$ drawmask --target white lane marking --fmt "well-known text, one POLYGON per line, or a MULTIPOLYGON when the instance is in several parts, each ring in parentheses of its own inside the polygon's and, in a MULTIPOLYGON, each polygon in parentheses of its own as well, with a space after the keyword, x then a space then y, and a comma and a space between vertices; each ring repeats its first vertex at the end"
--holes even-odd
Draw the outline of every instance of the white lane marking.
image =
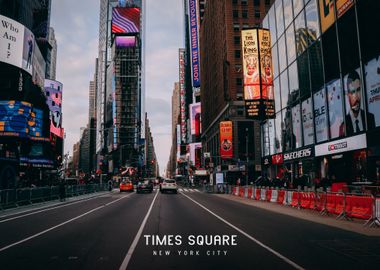
POLYGON ((153 207, 155 201, 159 193, 160 192, 156 192, 156 194, 150 206, 146 215, 143 220, 137 233, 128 251, 126 256, 123 261, 119 269, 120 270, 126 270, 134 251, 137 245, 142 233, 147 221, 153 207))
POLYGON ((224 219, 201 204, 196 201, 190 197, 182 193, 182 195, 186 197, 193 202, 214 216, 223 222, 239 232, 260 246, 267 250, 287 263, 295 268, 295 269, 304 270, 304 268, 278 252, 269 247, 242 230, 224 219))
POLYGON ((11 244, 4 247, 0 248, 0 252, 4 251, 12 247, 20 244, 37 237, 55 229, 60 227, 69 223, 85 216, 91 213, 101 209, 114 203, 132 195, 133 194, 129 194, 104 205, 97 207, 93 209, 78 216, 52 227, 33 235, 26 238, 17 242, 11 244))
POLYGON ((99 198, 99 196, 96 196, 88 198, 82 200, 76 201, 62 205, 63 204, 60 204, 57 206, 49 208, 51 205, 40 208, 32 209, 17 213, 1 216, 0 217, 1 218, 13 215, 21 214, 23 213, 27 213, 27 214, 22 215, 6 219, 2 220, 0 220, 0 223, 2 223, 13 220, 28 216, 56 209, 73 205, 79 203, 88 201, 92 199, 99 198), (31 211, 37 210, 39 209, 43 209, 38 211, 32 212, 31 211), (26 212, 31 212, 29 213, 26 212))

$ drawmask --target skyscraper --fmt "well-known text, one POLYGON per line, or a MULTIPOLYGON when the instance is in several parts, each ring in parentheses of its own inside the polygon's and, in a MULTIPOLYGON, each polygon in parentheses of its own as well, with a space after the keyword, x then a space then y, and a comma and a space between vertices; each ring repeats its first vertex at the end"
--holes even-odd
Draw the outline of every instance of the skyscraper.
POLYGON ((52 48, 51 50, 51 54, 50 65, 48 75, 49 73, 49 79, 56 80, 56 71, 57 53, 57 42, 55 36, 54 28, 50 27, 49 30, 49 37, 48 41, 52 48))

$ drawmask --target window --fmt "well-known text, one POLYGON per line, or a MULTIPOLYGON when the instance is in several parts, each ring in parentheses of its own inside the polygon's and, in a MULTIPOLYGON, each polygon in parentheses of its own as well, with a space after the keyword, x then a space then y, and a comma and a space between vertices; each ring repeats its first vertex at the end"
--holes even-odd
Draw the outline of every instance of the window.
MULTIPOLYGON (((265 5, 268 6, 271 4, 270 1, 271 0, 265 0, 265 5)), ((259 0, 253 0, 259 2, 261 1, 259 0)))
POLYGON ((311 0, 307 5, 305 9, 306 15, 307 26, 308 38, 309 44, 311 44, 318 38, 320 34, 319 27, 318 13, 317 6, 315 0, 311 0))
POLYGON ((240 78, 236 78, 236 85, 238 86, 242 86, 242 79, 240 78))
POLYGON ((276 153, 280 153, 283 151, 282 146, 283 145, 282 140, 282 119, 281 112, 280 112, 276 114, 275 123, 275 135, 276 133, 275 142, 275 151, 276 153))
POLYGON ((238 18, 239 17, 238 12, 238 10, 233 10, 233 18, 238 18))
POLYGON ((289 27, 286 31, 286 43, 287 49, 288 63, 292 63, 295 60, 296 56, 296 52, 295 39, 294 26, 292 22, 289 27))
POLYGON ((248 10, 242 10, 242 18, 248 18, 248 10))
POLYGON ((240 25, 238 24, 234 24, 233 27, 234 31, 236 32, 240 31, 240 25))
POLYGON ((272 62, 273 68, 273 73, 275 74, 273 74, 275 78, 279 75, 279 73, 278 69, 279 69, 278 59, 277 42, 272 48, 272 58, 273 64, 272 62))
POLYGON ((275 111, 277 112, 281 110, 281 100, 280 91, 281 91, 280 87, 279 78, 278 78, 274 80, 274 86, 275 102, 275 111))
POLYGON ((285 41, 285 35, 284 35, 279 39, 278 44, 278 50, 279 62, 280 72, 281 72, 286 68, 287 64, 287 57, 285 41))
POLYGON ((276 28, 276 23, 274 10, 274 6, 272 6, 268 13, 269 21, 269 27, 271 36, 271 40, 273 44, 274 43, 277 41, 276 28))
POLYGON ((247 4, 247 0, 241 0, 241 4, 246 6, 247 4))
POLYGON ((292 0, 285 0, 283 1, 284 11, 285 27, 286 29, 293 20, 292 2, 292 0))
POLYGON ((294 135, 293 140, 294 140, 293 145, 297 148, 302 146, 302 137, 301 118, 301 111, 300 104, 298 104, 291 109, 292 115, 292 119, 293 137, 294 135))
POLYGON ((298 102, 299 96, 299 86, 298 77, 297 62, 295 62, 289 67, 288 71, 289 77, 289 87, 291 99, 291 103, 293 103, 298 102))
POLYGON ((310 69, 311 73, 311 77, 312 91, 316 91, 322 87, 324 82, 323 77, 323 69, 322 56, 321 49, 320 40, 316 42, 310 47, 309 52, 310 69))
POLYGON ((296 17, 300 11, 301 11, 304 6, 304 0, 293 0, 294 18, 295 17, 296 17))
POLYGON ((300 94, 301 100, 302 98, 310 96, 310 88, 309 67, 309 61, 307 52, 304 53, 298 57, 297 61, 298 73, 299 84, 300 94))
POLYGON ((278 39, 282 34, 284 31, 284 21, 282 1, 276 1, 274 5, 275 5, 276 16, 277 34, 278 39))
POLYGON ((288 105, 289 98, 289 94, 288 77, 287 70, 280 75, 281 85, 281 106, 282 108, 286 108, 289 104, 288 105))
POLYGON ((240 64, 236 64, 235 67, 235 72, 237 73, 241 73, 242 71, 242 65, 240 64))
POLYGON ((322 37, 323 45, 322 47, 323 51, 324 61, 325 81, 328 82, 339 77, 339 73, 340 73, 339 69, 338 48, 337 42, 336 31, 335 27, 331 27, 324 33, 322 37))
POLYGON ((235 45, 239 45, 240 43, 240 36, 234 36, 234 43, 235 45))
MULTIPOLYGON (((259 5, 260 7, 260 0, 254 0, 253 3, 254 1, 254 6, 258 7, 259 5)), ((265 2, 270 2, 269 0, 265 2)), ((266 4, 267 4, 268 3, 266 3, 266 4)))
POLYGON ((241 51, 239 50, 235 50, 235 58, 240 58, 241 55, 241 51))
POLYGON ((305 21, 304 14, 302 11, 297 17, 295 20, 295 29, 296 47, 297 55, 300 55, 307 47, 308 42, 307 41, 307 30, 305 26, 305 21))
POLYGON ((259 10, 255 10, 255 18, 260 18, 260 11, 259 10))

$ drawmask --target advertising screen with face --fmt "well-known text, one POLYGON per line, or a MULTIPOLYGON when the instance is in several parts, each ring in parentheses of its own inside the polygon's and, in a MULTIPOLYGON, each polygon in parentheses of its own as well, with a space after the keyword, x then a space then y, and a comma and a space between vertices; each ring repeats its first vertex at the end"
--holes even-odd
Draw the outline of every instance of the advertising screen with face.
POLYGON ((328 136, 327 123, 327 115, 326 100, 325 89, 321 89, 321 90, 315 93, 314 96, 314 116, 315 122, 316 142, 318 143, 327 140, 328 136))
POLYGON ((302 102, 302 118, 303 128, 304 146, 309 145, 314 143, 314 132, 313 115, 311 98, 309 98, 302 102))
MULTIPOLYGON (((351 136, 355 134, 359 133, 365 130, 365 122, 364 99, 364 95, 362 87, 362 79, 360 73, 360 68, 352 71, 345 75, 343 81, 343 85, 345 93, 345 98, 346 108, 345 119, 346 123, 345 128, 345 132, 346 136, 351 136)), ((367 114, 367 118, 368 117, 372 118, 367 120, 370 122, 368 123, 374 126, 374 119, 373 114, 367 114)), ((342 127, 342 134, 344 129, 342 127)))
MULTIPOLYGON (((368 112, 374 115, 375 123, 376 127, 380 126, 380 55, 370 61, 365 65, 365 79, 367 92, 368 112)), ((371 128, 370 122, 368 127, 371 128)))
POLYGON ((327 84, 327 93, 328 97, 327 98, 329 111, 329 115, 330 129, 331 139, 336 138, 340 136, 340 129, 343 123, 343 115, 342 92, 341 83, 340 79, 336 79, 338 80, 334 80, 327 84))

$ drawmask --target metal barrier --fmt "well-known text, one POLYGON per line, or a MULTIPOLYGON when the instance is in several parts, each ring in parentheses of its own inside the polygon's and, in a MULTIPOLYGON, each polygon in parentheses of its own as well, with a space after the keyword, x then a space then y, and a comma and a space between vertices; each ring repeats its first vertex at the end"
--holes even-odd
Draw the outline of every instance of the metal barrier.
MULTIPOLYGON (((10 189, 0 190, 0 209, 4 209, 21 206, 21 205, 32 204, 37 202, 41 202, 53 200, 60 198, 60 191, 58 186, 49 186, 45 187, 26 188, 18 189, 10 189)), ((84 194, 92 193, 107 190, 107 184, 91 184, 87 185, 81 185, 65 186, 65 197, 71 197, 78 196, 84 194)))

